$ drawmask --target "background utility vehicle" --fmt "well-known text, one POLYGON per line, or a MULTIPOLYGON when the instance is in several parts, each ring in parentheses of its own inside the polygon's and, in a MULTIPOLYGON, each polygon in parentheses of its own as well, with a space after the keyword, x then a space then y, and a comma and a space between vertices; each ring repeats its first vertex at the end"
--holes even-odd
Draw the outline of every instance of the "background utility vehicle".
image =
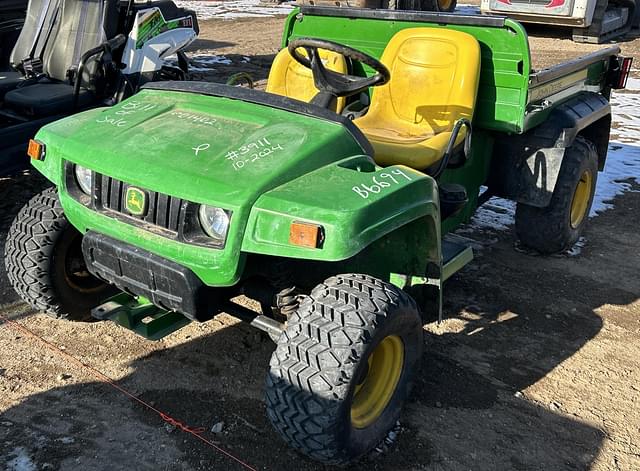
POLYGON ((530 23, 550 24, 560 26, 571 27, 573 40, 579 42, 600 43, 627 34, 633 26, 637 29, 640 18, 636 9, 636 0, 499 0, 481 0, 481 12, 499 15, 507 15, 519 21, 530 23))
POLYGON ((115 103, 135 93, 144 82, 161 79, 185 79, 187 60, 182 56, 181 69, 165 66, 163 58, 178 52, 194 40, 198 31, 197 21, 194 13, 177 7, 173 2, 164 0, 140 3, 133 0, 30 0, 25 23, 10 55, 11 71, 0 74, 0 174, 6 174, 26 165, 28 161, 25 152, 28 142, 41 126, 81 110, 115 103))
POLYGON ((290 444, 319 461, 344 464, 373 448, 397 420, 422 350, 422 323, 440 313, 443 283, 472 258, 471 249, 448 242, 443 236, 467 220, 491 194, 518 201, 516 229, 524 244, 546 253, 568 249, 584 229, 599 169, 605 166, 611 119, 608 94, 623 85, 631 62, 617 56, 617 46, 544 71, 532 72, 527 37, 521 25, 505 18, 304 7, 291 13, 284 27, 284 48, 273 63, 266 92, 209 83, 173 82, 147 84, 140 93, 112 108, 90 110, 44 127, 31 147, 34 166, 56 185, 28 203, 13 222, 6 247, 6 268, 14 288, 33 306, 63 319, 108 318, 155 340, 192 321, 206 321, 223 310, 268 332, 277 342, 266 384, 266 407, 273 425, 290 444), (423 291, 436 295, 435 310, 420 309, 413 297, 423 291), (233 300, 242 293, 262 304, 260 313, 233 300))

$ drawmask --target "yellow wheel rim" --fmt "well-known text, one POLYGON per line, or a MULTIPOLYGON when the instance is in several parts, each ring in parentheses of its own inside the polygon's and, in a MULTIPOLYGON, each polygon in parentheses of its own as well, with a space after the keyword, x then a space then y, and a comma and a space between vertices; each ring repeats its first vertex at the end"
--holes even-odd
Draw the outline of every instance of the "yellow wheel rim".
POLYGON ((583 221, 587 215, 587 211, 589 203, 593 181, 593 177, 591 171, 585 170, 580 179, 576 188, 573 198, 570 215, 570 224, 573 229, 577 229, 583 221))
POLYGON ((351 422, 354 427, 360 429, 366 428, 375 422, 381 415, 393 396, 402 372, 404 361, 404 344, 399 336, 388 336, 377 346, 368 359, 368 371, 356 386, 351 408, 351 422))
POLYGON ((438 0, 438 4, 440 9, 440 11, 444 11, 448 10, 451 6, 453 0, 438 0))

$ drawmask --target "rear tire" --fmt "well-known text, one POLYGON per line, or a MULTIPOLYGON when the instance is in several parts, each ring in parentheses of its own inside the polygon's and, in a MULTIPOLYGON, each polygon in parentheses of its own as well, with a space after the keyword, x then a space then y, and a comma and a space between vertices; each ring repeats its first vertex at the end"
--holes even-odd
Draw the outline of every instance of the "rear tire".
POLYGON ((328 464, 344 464, 359 457, 379 444, 397 421, 403 404, 408 394, 410 382, 421 356, 423 339, 421 314, 410 296, 396 287, 366 275, 338 275, 317 286, 291 317, 272 357, 266 384, 267 413, 274 427, 289 444, 314 459, 328 464))
POLYGON ((515 218, 517 236, 524 245, 544 254, 550 254, 562 252, 571 248, 581 236, 587 223, 595 191, 598 168, 598 155, 594 144, 579 135, 573 144, 566 150, 554 192, 549 205, 545 209, 518 203, 515 218))
POLYGON ((33 197, 17 215, 9 231, 5 248, 5 264, 8 278, 16 292, 31 306, 55 318, 79 321, 91 320, 90 310, 99 304, 116 290, 87 272, 81 249, 82 236, 68 221, 59 202, 55 188, 50 188, 33 197))

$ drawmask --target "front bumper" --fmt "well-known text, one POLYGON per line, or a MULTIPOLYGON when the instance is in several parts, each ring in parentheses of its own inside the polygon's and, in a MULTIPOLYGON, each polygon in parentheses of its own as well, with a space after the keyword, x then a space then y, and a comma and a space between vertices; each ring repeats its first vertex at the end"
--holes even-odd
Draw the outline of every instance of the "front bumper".
POLYGON ((97 277, 115 286, 129 294, 146 298, 161 309, 180 312, 191 320, 204 321, 211 319, 219 310, 221 290, 208 287, 189 269, 181 265, 134 246, 95 232, 89 232, 84 235, 82 245, 83 253, 88 270, 97 277))

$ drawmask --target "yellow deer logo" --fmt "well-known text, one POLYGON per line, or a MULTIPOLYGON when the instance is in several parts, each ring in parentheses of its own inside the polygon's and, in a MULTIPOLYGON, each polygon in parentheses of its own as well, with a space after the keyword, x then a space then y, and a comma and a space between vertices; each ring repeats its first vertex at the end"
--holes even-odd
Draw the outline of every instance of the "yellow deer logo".
POLYGON ((145 213, 146 207, 146 194, 142 190, 133 187, 129 187, 126 192, 125 207, 130 214, 137 216, 141 216, 145 213))

